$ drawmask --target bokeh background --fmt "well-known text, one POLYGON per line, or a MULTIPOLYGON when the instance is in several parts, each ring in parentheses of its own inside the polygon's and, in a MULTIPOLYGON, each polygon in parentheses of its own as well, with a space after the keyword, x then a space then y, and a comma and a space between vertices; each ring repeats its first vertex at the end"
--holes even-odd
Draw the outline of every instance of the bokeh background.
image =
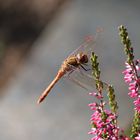
POLYGON ((140 53, 139 41, 140 31, 139 24, 140 26, 140 7, 139 9, 140 4, 139 0, 105 0, 50 0, 26 0, 22 1, 18 0, 6 0, 4 1, 0 1, 0 63, 1 67, 0 72, 0 139, 3 140, 65 140, 86 140, 91 138, 87 133, 90 129, 89 121, 91 112, 87 106, 93 99, 89 97, 86 91, 67 80, 63 79, 58 83, 47 98, 44 103, 37 105, 36 102, 39 96, 54 77, 61 63, 68 54, 79 46, 83 41, 85 36, 90 35, 94 35, 99 27, 103 28, 101 38, 96 40, 97 44, 95 48, 100 60, 102 73, 102 78, 108 82, 113 84, 116 90, 116 94, 119 104, 119 125, 127 130, 132 119, 133 109, 132 103, 127 95, 128 90, 123 80, 122 72, 124 69, 124 65, 125 57, 118 33, 118 26, 122 24, 127 27, 135 52, 136 57, 138 58, 140 53))

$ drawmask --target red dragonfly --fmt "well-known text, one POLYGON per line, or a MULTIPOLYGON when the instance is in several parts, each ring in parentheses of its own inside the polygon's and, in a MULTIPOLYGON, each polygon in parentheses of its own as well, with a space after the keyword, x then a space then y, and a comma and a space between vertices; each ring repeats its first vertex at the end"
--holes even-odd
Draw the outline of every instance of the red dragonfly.
POLYGON ((41 103, 50 92, 51 90, 54 86, 62 77, 66 76, 71 80, 80 86, 88 90, 90 88, 85 86, 87 86, 94 87, 95 81, 94 81, 92 76, 91 75, 91 69, 89 64, 90 58, 91 53, 95 44, 96 37, 96 35, 94 39, 92 36, 88 36, 86 39, 86 40, 82 45, 68 56, 63 62, 56 76, 52 82, 50 84, 45 90, 39 98, 37 102, 38 104, 41 103), (81 80, 77 80, 74 78, 72 78, 72 75, 76 75, 77 78, 81 80), (81 79, 79 78, 82 77, 81 79), (92 86, 91 84, 92 82, 92 86))

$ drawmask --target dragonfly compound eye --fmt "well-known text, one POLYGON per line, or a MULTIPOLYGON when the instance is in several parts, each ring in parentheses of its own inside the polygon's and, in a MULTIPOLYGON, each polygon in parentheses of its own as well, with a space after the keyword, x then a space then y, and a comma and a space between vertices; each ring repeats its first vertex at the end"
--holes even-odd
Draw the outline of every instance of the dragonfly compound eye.
POLYGON ((87 63, 88 61, 88 56, 85 54, 81 53, 80 52, 77 56, 80 63, 87 63))

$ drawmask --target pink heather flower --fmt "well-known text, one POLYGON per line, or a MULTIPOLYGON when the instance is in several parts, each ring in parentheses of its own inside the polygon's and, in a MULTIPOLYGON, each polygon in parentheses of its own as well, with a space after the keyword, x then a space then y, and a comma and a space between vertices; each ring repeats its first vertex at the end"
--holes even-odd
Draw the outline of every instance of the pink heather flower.
POLYGON ((140 132, 136 138, 135 136, 135 140, 140 140, 140 132))
POLYGON ((134 101, 135 109, 136 110, 140 113, 140 94, 137 99, 134 101))
POLYGON ((102 99, 103 97, 103 96, 95 92, 91 93, 88 94, 95 97, 98 99, 102 99))
POLYGON ((137 92, 134 90, 133 90, 127 94, 132 98, 134 98, 138 96, 138 92, 137 92))
POLYGON ((135 69, 130 65, 126 62, 125 65, 126 65, 126 69, 127 70, 123 71, 124 77, 125 82, 129 84, 129 88, 130 92, 128 94, 131 98, 135 98, 135 101, 133 102, 135 106, 135 108, 133 108, 139 112, 140 112, 140 95, 139 91, 140 85, 140 77, 137 75, 140 74, 140 70, 139 63, 140 65, 140 60, 136 60, 135 63, 135 69))
POLYGON ((106 119, 104 120, 103 121, 102 115, 103 111, 102 113, 101 105, 97 105, 97 103, 92 103, 88 105, 91 107, 89 108, 94 111, 92 115, 91 116, 91 117, 90 121, 93 126, 92 125, 91 131, 87 134, 90 134, 94 136, 91 140, 103 140, 103 136, 106 135, 107 135, 107 139, 114 140, 118 140, 118 133, 119 129, 114 123, 115 118, 116 120, 116 115, 107 110, 104 110, 104 111, 106 115, 106 119), (93 109, 97 108, 96 109, 96 110, 93 109))
POLYGON ((126 74, 124 78, 125 82, 128 83, 132 81, 133 75, 134 74, 126 74))
POLYGON ((129 84, 129 90, 138 90, 137 82, 135 81, 129 84))
POLYGON ((138 96, 138 90, 139 90, 137 81, 135 81, 130 83, 129 84, 129 88, 130 92, 127 94, 132 98, 134 98, 138 96))
POLYGON ((126 62, 125 65, 126 63, 126 69, 127 70, 123 71, 124 76, 125 74, 124 79, 126 83, 130 83, 133 79, 134 75, 133 76, 133 71, 130 65, 126 62))
POLYGON ((97 108, 97 103, 91 103, 87 106, 89 106, 91 110, 96 110, 97 108))

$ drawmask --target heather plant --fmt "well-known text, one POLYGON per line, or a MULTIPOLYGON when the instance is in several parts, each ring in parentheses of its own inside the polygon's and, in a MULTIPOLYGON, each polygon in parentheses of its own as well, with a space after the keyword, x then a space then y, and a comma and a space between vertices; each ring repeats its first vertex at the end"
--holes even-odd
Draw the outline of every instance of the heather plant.
POLYGON ((125 65, 126 69, 122 72, 124 75, 124 81, 128 84, 129 94, 128 92, 129 97, 133 100, 134 108, 134 114, 130 136, 125 136, 124 131, 121 127, 120 129, 117 119, 118 119, 118 112, 117 114, 118 105, 115 96, 115 91, 113 86, 109 84, 104 82, 100 77, 101 72, 99 68, 98 56, 93 51, 91 55, 92 75, 94 80, 95 80, 97 92, 89 93, 90 96, 92 96, 97 99, 97 101, 89 104, 89 106, 92 112, 90 120, 91 128, 90 132, 88 133, 92 135, 92 136, 91 140, 140 140, 140 59, 136 59, 134 58, 133 47, 132 47, 130 39, 129 39, 127 30, 122 24, 119 28, 119 33, 121 40, 122 43, 124 47, 124 51, 126 55, 126 60, 125 65), (105 95, 109 96, 108 97, 108 101, 105 101, 105 95), (105 106, 109 105, 109 109, 105 106), (106 92, 107 94, 104 93, 106 92))

